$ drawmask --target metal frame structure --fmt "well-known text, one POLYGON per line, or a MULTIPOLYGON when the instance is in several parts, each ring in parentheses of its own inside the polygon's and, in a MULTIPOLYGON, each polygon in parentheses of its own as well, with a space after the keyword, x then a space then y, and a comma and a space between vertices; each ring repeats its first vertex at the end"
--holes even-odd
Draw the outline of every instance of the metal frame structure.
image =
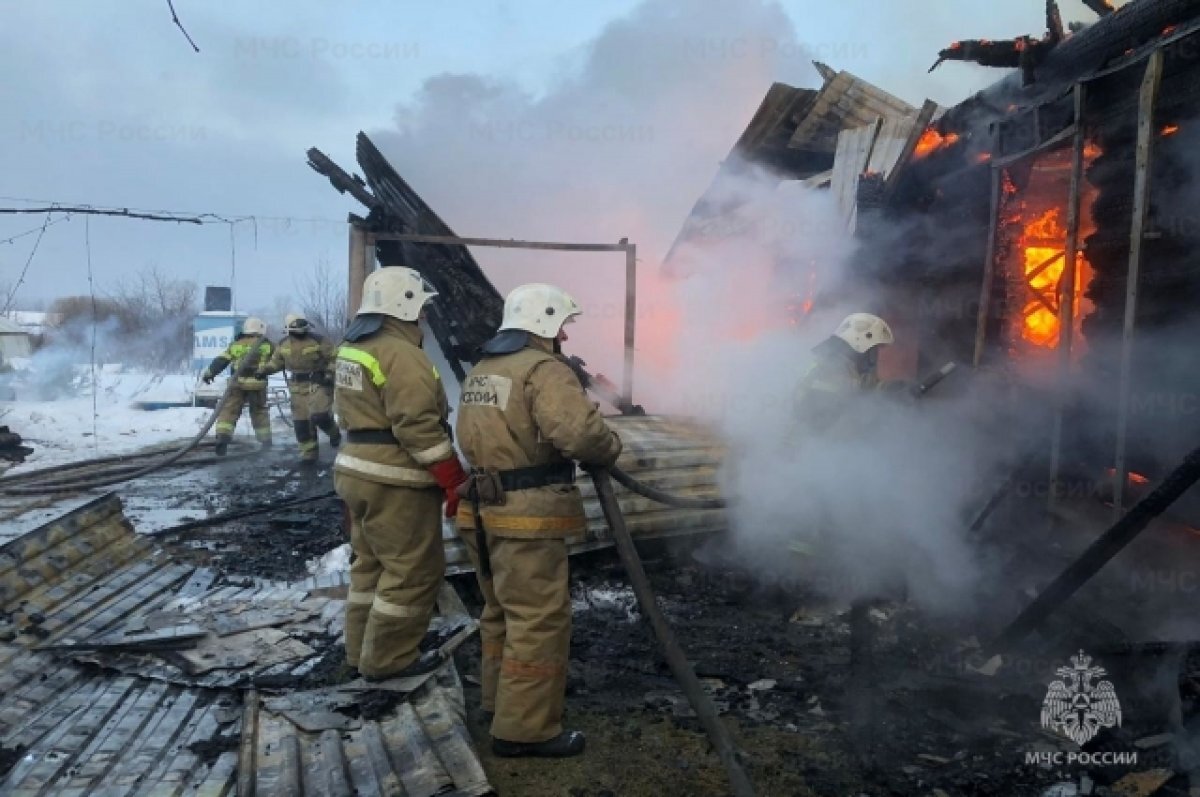
POLYGON ((351 314, 361 304, 362 284, 371 270, 371 253, 378 242, 393 241, 410 243, 573 252, 625 252, 624 357, 621 398, 629 406, 633 405, 634 355, 636 321, 636 245, 624 239, 614 244, 550 242, 429 235, 410 233, 374 233, 356 225, 351 225, 349 244, 349 285, 348 296, 351 314))

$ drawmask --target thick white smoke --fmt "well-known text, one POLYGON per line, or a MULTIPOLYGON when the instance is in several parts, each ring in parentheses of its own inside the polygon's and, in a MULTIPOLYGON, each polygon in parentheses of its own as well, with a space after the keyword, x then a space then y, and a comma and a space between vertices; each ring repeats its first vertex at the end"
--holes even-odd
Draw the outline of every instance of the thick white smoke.
POLYGON ((678 249, 672 262, 691 276, 678 285, 677 365, 655 393, 652 407, 700 417, 716 425, 732 445, 724 473, 737 552, 769 578, 802 581, 813 589, 841 599, 912 597, 930 610, 951 611, 968 607, 978 571, 964 538, 964 517, 978 494, 978 482, 1003 452, 985 442, 980 421, 987 405, 963 398, 924 405, 895 396, 848 397, 844 416, 834 428, 812 427, 796 411, 796 391, 813 360, 812 351, 849 312, 877 310, 882 298, 851 287, 846 279, 856 248, 830 192, 807 189, 758 170, 721 180, 712 196, 715 205, 732 208, 678 249))
MULTIPOLYGON (((658 290, 657 267, 697 197, 701 195, 774 80, 814 86, 819 79, 788 17, 777 4, 760 0, 648 0, 627 16, 610 24, 587 47, 564 58, 561 77, 543 95, 533 96, 514 83, 476 75, 446 74, 429 79, 415 100, 396 108, 397 130, 372 134, 387 158, 454 230, 463 235, 575 242, 615 242, 626 237, 639 246, 638 351, 643 384, 657 365, 675 313, 672 297, 658 290)), ((612 378, 621 371, 624 258, 621 254, 572 254, 476 249, 473 253, 502 292, 528 280, 560 284, 581 300, 586 314, 571 330, 569 350, 612 378)))

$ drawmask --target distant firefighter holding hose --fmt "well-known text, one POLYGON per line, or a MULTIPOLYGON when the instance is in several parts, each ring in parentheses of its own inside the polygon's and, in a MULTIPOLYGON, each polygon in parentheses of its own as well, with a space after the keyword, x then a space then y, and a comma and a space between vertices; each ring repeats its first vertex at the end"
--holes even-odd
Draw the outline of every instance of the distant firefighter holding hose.
POLYGON ((314 463, 318 460, 319 448, 318 428, 327 434, 331 447, 336 448, 340 442, 340 432, 333 419, 332 408, 332 394, 334 366, 336 356, 333 344, 313 332, 307 319, 301 314, 293 313, 285 317, 287 336, 278 345, 269 361, 263 364, 260 373, 264 376, 287 369, 294 432, 300 449, 301 462, 314 463))
POLYGON ((362 304, 337 353, 335 399, 341 424, 348 431, 334 465, 334 487, 349 511, 353 554, 345 624, 346 658, 368 681, 418 675, 436 669, 443 661, 435 649, 422 654, 418 648, 431 620, 445 565, 441 528, 443 498, 447 517, 453 517, 459 502, 454 489, 467 479, 450 437, 448 401, 438 372, 421 348, 422 332, 418 323, 424 305, 437 294, 418 272, 404 267, 383 267, 364 281, 362 304))
POLYGON ((468 482, 459 490, 458 528, 471 556, 485 600, 481 618, 483 710, 494 713, 491 730, 495 755, 563 757, 583 752, 584 734, 562 728, 571 626, 566 537, 584 532, 586 524, 581 494, 575 484, 575 460, 587 465, 609 466, 621 452, 621 440, 607 425, 560 353, 564 325, 583 311, 570 295, 551 285, 531 284, 516 288, 507 296, 501 328, 482 348, 482 359, 467 376, 462 391, 456 430, 461 449, 472 466, 468 482))
POLYGON ((799 422, 808 428, 825 432, 836 424, 854 395, 881 387, 878 372, 878 358, 881 347, 892 344, 894 339, 891 329, 880 317, 866 313, 853 313, 843 320, 832 335, 813 348, 814 362, 801 381, 795 396, 795 413, 799 422))
POLYGON ((226 397, 215 425, 216 443, 215 454, 225 456, 244 405, 248 405, 252 425, 256 438, 264 449, 272 445, 269 409, 267 403, 267 379, 258 372, 273 355, 274 346, 266 336, 266 325, 261 319, 250 317, 244 321, 241 332, 222 354, 213 359, 202 373, 201 380, 208 385, 227 367, 231 367, 231 377, 226 390, 226 397))

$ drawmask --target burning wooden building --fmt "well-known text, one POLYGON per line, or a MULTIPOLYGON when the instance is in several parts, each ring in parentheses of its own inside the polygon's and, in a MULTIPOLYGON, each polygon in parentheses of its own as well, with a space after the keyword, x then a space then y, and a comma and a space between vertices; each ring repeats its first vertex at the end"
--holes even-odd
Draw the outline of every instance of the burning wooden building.
MULTIPOLYGON (((1191 0, 1140 0, 1110 12, 1072 37, 1052 28, 1045 38, 1054 43, 1033 68, 1016 73, 953 108, 925 131, 892 196, 878 209, 873 229, 860 229, 868 245, 864 267, 883 280, 916 281, 943 300, 920 302, 921 352, 932 363, 946 357, 1011 372, 1036 395, 1026 397, 1031 428, 1045 428, 1051 481, 1098 479, 1109 474, 1117 485, 1162 478, 1200 438, 1196 405, 1200 382, 1188 364, 1200 327, 1200 266, 1195 249, 1200 232, 1192 209, 1200 150, 1194 125, 1200 111, 1200 3, 1191 0), (870 246, 873 235, 887 248, 870 246)), ((1118 507, 1128 490, 1114 490, 1118 507)))
MULTIPOLYGON (((786 96, 775 86, 734 152, 774 170, 785 180, 832 189, 862 246, 852 274, 913 347, 892 354, 894 370, 920 374, 950 359, 1000 374, 1017 389, 1016 409, 1044 455, 1052 496, 1085 484, 1089 493, 1111 482, 1117 507, 1172 469, 1200 438, 1200 377, 1190 365, 1192 348, 1200 337, 1200 256, 1196 252, 1200 190, 1200 3, 1196 0, 1136 0, 1117 9, 1094 3, 1100 19, 1067 35, 1053 3, 1048 4, 1046 35, 989 43, 987 51, 950 47, 941 56, 1021 69, 953 108, 880 106, 874 95, 889 96, 860 82, 834 105, 842 130, 829 141, 812 137, 788 160, 772 149, 770 132, 789 128, 788 147, 812 124, 814 104, 837 89, 832 70, 823 67, 824 89, 786 96), (996 56, 1007 47, 1012 58, 996 56)), ((702 199, 676 245, 701 229, 708 207, 702 199)))

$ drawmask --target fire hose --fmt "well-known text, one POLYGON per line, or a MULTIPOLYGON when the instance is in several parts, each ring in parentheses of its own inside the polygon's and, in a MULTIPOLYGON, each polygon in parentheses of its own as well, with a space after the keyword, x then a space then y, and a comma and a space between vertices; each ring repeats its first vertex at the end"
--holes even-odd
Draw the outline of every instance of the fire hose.
POLYGON ((638 481, 626 472, 614 466, 610 466, 608 470, 614 480, 632 492, 648 499, 670 506, 681 509, 697 509, 706 510, 727 508, 727 503, 724 499, 716 498, 697 498, 672 495, 638 481))
MULTIPOLYGON (((606 521, 613 535, 619 555, 628 575, 642 611, 652 628, 661 649, 676 679, 700 721, 724 766, 736 797, 754 797, 753 786, 738 760, 739 753, 728 731, 720 720, 715 706, 704 691, 687 658, 658 607, 655 596, 627 527, 609 478, 610 473, 623 485, 651 498, 657 495, 675 501, 697 502, 701 499, 681 499, 641 485, 619 469, 594 468, 591 475, 606 521)), ((724 502, 714 499, 712 503, 724 506, 724 502)), ((719 508, 714 505, 699 508, 719 508)))
POLYGON ((36 496, 77 492, 114 485, 140 477, 169 466, 181 459, 200 444, 214 424, 228 397, 228 392, 220 399, 210 415, 195 435, 181 447, 153 463, 131 469, 118 469, 98 478, 62 477, 28 481, 23 479, 19 486, 5 483, 10 479, 0 479, 0 495, 19 496, 36 496))
POLYGON ((337 497, 336 491, 330 490, 322 493, 292 497, 216 514, 208 517, 182 523, 154 532, 156 536, 162 536, 223 523, 234 520, 291 508, 314 502, 337 497))

